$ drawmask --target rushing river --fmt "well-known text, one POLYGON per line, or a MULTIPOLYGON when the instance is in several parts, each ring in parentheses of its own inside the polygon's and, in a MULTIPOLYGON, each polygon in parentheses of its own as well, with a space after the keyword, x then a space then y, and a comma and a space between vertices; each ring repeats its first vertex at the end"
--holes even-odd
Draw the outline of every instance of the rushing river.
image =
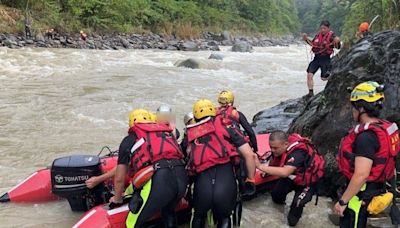
MULTIPOLYGON (((134 108, 146 108, 154 111, 160 104, 169 104, 176 110, 178 126, 181 130, 183 114, 190 111, 194 102, 200 98, 208 98, 215 101, 219 91, 223 89, 233 90, 236 96, 236 104, 246 115, 249 119, 260 110, 270 107, 284 100, 301 96, 308 92, 306 85, 306 69, 309 57, 308 50, 303 46, 285 47, 256 48, 254 53, 232 53, 225 47, 221 53, 225 56, 220 69, 214 70, 197 70, 175 67, 174 62, 190 57, 207 58, 211 52, 183 52, 150 50, 104 51, 61 49, 23 49, 15 50, 0 48, 0 193, 5 192, 31 173, 39 168, 50 165, 55 158, 72 154, 97 154, 102 146, 107 145, 114 149, 118 148, 120 141, 127 133, 127 114, 134 108)), ((71 212, 66 201, 44 204, 0 204, 0 227, 70 227, 82 214, 71 212)), ((272 203, 269 195, 265 195, 245 204, 243 227, 286 227, 286 218, 282 213, 288 211, 288 207, 277 206, 272 203)), ((330 199, 320 198, 318 206, 314 206, 314 200, 308 204, 298 227, 333 227, 327 216, 330 211, 330 199)), ((316 92, 322 90, 325 84, 320 80, 318 71, 316 78, 316 92)), ((287 203, 291 202, 290 196, 287 203)))

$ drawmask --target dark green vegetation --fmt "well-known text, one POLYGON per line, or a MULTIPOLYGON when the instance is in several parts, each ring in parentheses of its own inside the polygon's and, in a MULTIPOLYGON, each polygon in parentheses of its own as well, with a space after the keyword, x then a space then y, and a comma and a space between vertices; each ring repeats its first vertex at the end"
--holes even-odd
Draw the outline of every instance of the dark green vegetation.
POLYGON ((356 31, 359 23, 363 21, 370 22, 375 16, 379 15, 372 27, 372 31, 398 28, 400 19, 400 0, 0 0, 0 32, 22 32, 24 28, 23 21, 25 17, 29 18, 35 31, 42 31, 49 28, 55 28, 59 31, 74 33, 82 29, 89 32, 105 33, 120 32, 125 33, 140 32, 151 32, 166 35, 175 35, 182 38, 196 37, 205 31, 218 32, 226 30, 244 34, 265 34, 271 36, 276 36, 290 34, 298 35, 302 31, 312 34, 316 32, 320 21, 326 19, 331 21, 332 29, 337 33, 351 39, 356 31))
POLYGON ((203 31, 214 31, 229 30, 244 33, 262 33, 270 35, 283 35, 299 29, 299 24, 296 9, 293 0, 176 0, 47 0, 0 0, 3 5, 19 9, 22 14, 32 18, 34 28, 41 30, 45 28, 54 27, 61 31, 68 32, 83 29, 99 33, 122 32, 153 32, 168 35, 176 35, 182 37, 199 35, 203 31))
POLYGON ((372 25, 371 30, 374 32, 390 29, 400 28, 400 0, 295 0, 296 6, 298 11, 299 19, 302 23, 302 31, 312 34, 317 30, 320 21, 325 20, 330 20, 332 29, 337 33, 342 35, 346 40, 353 39, 354 35, 358 29, 358 25, 363 21, 370 22, 378 15, 378 17, 372 25))

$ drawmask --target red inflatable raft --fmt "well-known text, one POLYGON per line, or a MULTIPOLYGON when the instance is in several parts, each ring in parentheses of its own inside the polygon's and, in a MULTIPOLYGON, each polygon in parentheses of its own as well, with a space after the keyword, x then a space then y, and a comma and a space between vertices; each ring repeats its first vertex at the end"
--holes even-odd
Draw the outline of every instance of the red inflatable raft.
MULTIPOLYGON (((129 210, 127 204, 124 205, 117 208, 110 209, 107 203, 96 207, 90 210, 84 214, 81 218, 72 228, 88 228, 92 227, 109 228, 121 228, 125 227, 125 221, 129 210)), ((269 144, 269 134, 261 134, 257 136, 257 141, 259 150, 257 154, 261 157, 269 156, 270 149, 269 144)), ((190 209, 188 204, 183 198, 176 210, 178 213, 178 219, 180 223, 188 222, 190 219, 190 209)), ((257 170, 255 176, 257 188, 261 187, 262 185, 274 180, 276 180, 280 177, 274 176, 267 176, 261 171, 257 170)), ((151 222, 159 222, 160 215, 156 215, 151 222)))

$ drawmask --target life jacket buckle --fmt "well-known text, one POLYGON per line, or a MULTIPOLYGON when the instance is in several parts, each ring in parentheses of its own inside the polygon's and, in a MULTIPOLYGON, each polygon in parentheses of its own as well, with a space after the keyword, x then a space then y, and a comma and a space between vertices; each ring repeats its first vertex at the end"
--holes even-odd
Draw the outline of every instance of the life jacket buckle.
POLYGON ((161 167, 160 163, 155 163, 154 165, 154 169, 155 171, 159 169, 161 169, 161 167))

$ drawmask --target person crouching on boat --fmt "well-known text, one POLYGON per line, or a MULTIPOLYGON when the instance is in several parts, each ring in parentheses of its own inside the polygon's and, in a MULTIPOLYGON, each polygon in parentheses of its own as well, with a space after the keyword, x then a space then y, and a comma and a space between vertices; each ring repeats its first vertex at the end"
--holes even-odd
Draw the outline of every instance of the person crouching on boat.
POLYGON ((304 138, 298 134, 291 134, 289 137, 284 131, 276 131, 271 133, 269 140, 270 147, 273 154, 277 157, 281 156, 286 153, 286 160, 283 167, 275 167, 260 163, 257 157, 256 160, 256 167, 267 174, 282 177, 274 186, 271 191, 272 200, 278 204, 285 204, 286 198, 291 191, 295 191, 294 197, 292 202, 290 208, 287 218, 289 226, 295 226, 298 222, 302 215, 304 206, 311 200, 316 191, 317 181, 324 175, 324 166, 325 162, 322 156, 318 154, 315 148, 306 137, 304 138))
POLYGON ((185 168, 184 157, 174 135, 173 136, 172 130, 168 125, 154 122, 149 111, 138 109, 131 112, 129 118, 129 127, 128 135, 122 141, 119 149, 118 162, 115 178, 115 195, 110 199, 110 203, 122 204, 122 198, 124 194, 124 180, 128 171, 132 177, 132 183, 134 188, 132 197, 129 203, 129 213, 126 220, 126 227, 141 227, 159 211, 164 222, 165 227, 176 227, 175 207, 184 195, 187 187, 188 179, 185 168))

